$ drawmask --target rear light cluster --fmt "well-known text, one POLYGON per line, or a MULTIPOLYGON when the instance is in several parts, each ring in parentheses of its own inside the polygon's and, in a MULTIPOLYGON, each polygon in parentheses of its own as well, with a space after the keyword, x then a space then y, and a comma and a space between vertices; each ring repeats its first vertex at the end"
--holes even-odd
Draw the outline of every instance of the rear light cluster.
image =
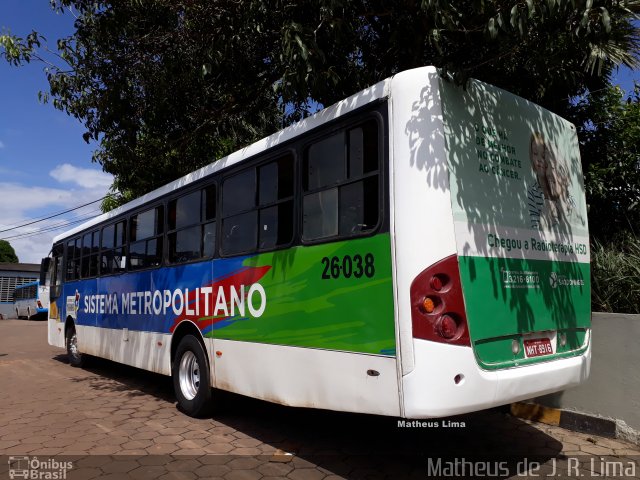
POLYGON ((42 308, 41 309, 43 308, 42 304, 40 300, 37 300, 37 304, 38 308, 42 308))
POLYGON ((457 345, 470 346, 470 340, 460 279, 457 255, 452 255, 431 266, 418 275, 413 281, 410 289, 413 337, 433 341, 457 345))

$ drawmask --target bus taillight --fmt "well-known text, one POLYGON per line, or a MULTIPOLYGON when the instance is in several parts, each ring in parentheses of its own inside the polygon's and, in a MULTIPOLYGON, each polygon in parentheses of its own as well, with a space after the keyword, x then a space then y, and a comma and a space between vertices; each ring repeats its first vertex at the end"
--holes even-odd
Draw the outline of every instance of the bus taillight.
POLYGON ((414 280, 411 286, 412 317, 413 337, 433 341, 457 345, 470 346, 470 341, 458 266, 457 255, 452 255, 431 266, 419 274, 414 280))
POLYGON ((451 315, 445 314, 438 319, 436 323, 436 332, 443 338, 448 339, 446 340, 453 339, 457 335, 460 325, 451 315))

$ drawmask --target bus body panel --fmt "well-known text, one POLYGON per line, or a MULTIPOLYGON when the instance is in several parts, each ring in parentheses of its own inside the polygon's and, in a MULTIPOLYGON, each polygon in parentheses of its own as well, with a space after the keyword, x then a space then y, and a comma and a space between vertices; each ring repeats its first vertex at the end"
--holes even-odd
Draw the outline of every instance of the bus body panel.
POLYGON ((79 345, 82 345, 83 353, 103 358, 160 374, 171 375, 170 355, 171 335, 154 332, 133 331, 128 329, 96 328, 77 324, 76 329, 79 345))
POLYGON ((435 68, 429 67, 403 72, 393 77, 391 84, 391 104, 390 126, 392 145, 390 168, 393 172, 391 224, 393 235, 395 262, 396 302, 397 326, 401 356, 402 376, 410 373, 415 367, 409 293, 412 280, 426 267, 448 256, 456 253, 455 234, 451 220, 452 216, 450 205, 447 166, 444 145, 442 118, 438 86, 438 76, 435 68))
POLYGON ((583 355, 526 366, 497 370, 487 370, 479 368, 476 357, 471 348, 433 342, 417 339, 414 346, 417 367, 408 375, 403 378, 404 402, 404 416, 408 418, 429 418, 460 414, 502 405, 509 403, 532 398, 572 387, 586 380, 589 376, 591 353, 590 343, 583 355))
MULTIPOLYGON (((59 304, 64 318, 74 322, 79 345, 83 352, 165 375, 171 375, 171 336, 183 322, 190 322, 201 331, 211 368, 211 384, 219 388, 284 404, 393 415, 399 415, 398 387, 389 234, 378 235, 348 241, 296 247, 287 250, 219 259, 65 283, 59 304)), ((64 324, 58 322, 57 340, 61 340, 64 324)))
POLYGON ((48 326, 48 341, 49 345, 55 346, 61 348, 66 348, 65 339, 65 322, 49 317, 48 326))
POLYGON ((400 415, 397 375, 397 360, 393 357, 355 354, 344 352, 214 339, 215 386, 221 389, 285 405, 396 416, 400 415))
MULTIPOLYGON (((590 311, 586 211, 575 133, 567 122, 535 107, 541 120, 533 126, 519 109, 532 107, 527 102, 509 94, 509 101, 487 103, 483 93, 495 100, 495 88, 487 86, 470 100, 461 88, 447 84, 426 68, 395 75, 391 85, 393 151, 392 160, 394 174, 392 222, 394 239, 396 293, 402 384, 403 417, 427 418, 468 412, 545 394, 575 385, 588 377, 590 362, 590 311), (575 249, 575 253, 550 252, 543 248, 527 256, 511 253, 505 256, 506 248, 487 253, 487 248, 474 248, 493 234, 499 240, 515 230, 503 226, 514 220, 500 208, 504 190, 481 166, 476 148, 476 124, 500 138, 506 127, 493 124, 474 123, 473 116, 497 118, 495 109, 506 108, 502 123, 522 121, 528 129, 544 128, 551 121, 563 154, 570 159, 574 217, 559 227, 542 231, 542 238, 551 231, 575 249), (452 254, 457 256, 472 347, 412 338, 410 286, 419 273, 452 254), (513 289, 498 284, 509 269, 522 273, 537 270, 540 281, 535 290, 513 289), (549 341, 554 353, 525 358, 526 341, 549 341), (517 354, 512 352, 514 339, 520 345, 517 354), (487 199, 473 203, 479 194, 487 199), (517 298, 517 308, 507 298, 517 298), (474 212, 479 219, 472 223, 474 212), (411 168, 403 168, 403 160, 411 168)), ((522 158, 520 178, 514 173, 498 171, 499 180, 531 180, 528 158, 522 158)), ((528 221, 526 187, 514 212, 528 221)), ((531 232, 520 233, 522 242, 531 240, 531 232)), ((493 145, 485 144, 481 151, 491 154, 493 145)), ((523 151, 521 138, 515 148, 523 151)), ((513 152, 513 143, 504 151, 513 152)))

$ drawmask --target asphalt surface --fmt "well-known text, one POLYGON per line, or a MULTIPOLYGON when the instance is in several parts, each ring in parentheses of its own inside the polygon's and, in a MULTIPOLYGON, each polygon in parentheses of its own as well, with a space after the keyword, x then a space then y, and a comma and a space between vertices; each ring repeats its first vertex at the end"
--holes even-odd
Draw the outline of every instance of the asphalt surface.
POLYGON ((47 345, 46 322, 19 320, 0 320, 0 478, 63 478, 76 479, 109 478, 195 479, 200 478, 249 479, 272 478, 306 479, 367 478, 487 478, 640 478, 640 448, 624 441, 582 434, 551 426, 534 424, 513 417, 500 409, 426 422, 420 426, 403 426, 400 419, 285 407, 226 393, 218 394, 220 408, 211 418, 191 419, 178 410, 170 378, 94 358, 86 369, 69 367, 64 351, 47 345))

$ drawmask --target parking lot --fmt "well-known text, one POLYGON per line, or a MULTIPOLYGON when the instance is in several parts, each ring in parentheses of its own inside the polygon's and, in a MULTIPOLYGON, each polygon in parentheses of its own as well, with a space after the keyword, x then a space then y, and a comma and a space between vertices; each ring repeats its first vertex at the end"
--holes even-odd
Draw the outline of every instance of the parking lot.
POLYGON ((253 479, 274 477, 296 479, 346 478, 425 478, 429 473, 452 477, 444 467, 458 463, 464 477, 527 478, 548 475, 558 478, 601 477, 640 478, 640 448, 623 441, 587 435, 516 419, 500 409, 415 425, 392 418, 283 407, 230 394, 219 394, 220 410, 210 418, 190 419, 177 409, 170 378, 95 359, 83 370, 68 366, 64 351, 47 345, 45 321, 1 320, 0 327, 0 480, 16 474, 17 462, 28 463, 45 473, 63 472, 70 479, 111 478, 164 478, 189 479, 202 478, 253 479))

